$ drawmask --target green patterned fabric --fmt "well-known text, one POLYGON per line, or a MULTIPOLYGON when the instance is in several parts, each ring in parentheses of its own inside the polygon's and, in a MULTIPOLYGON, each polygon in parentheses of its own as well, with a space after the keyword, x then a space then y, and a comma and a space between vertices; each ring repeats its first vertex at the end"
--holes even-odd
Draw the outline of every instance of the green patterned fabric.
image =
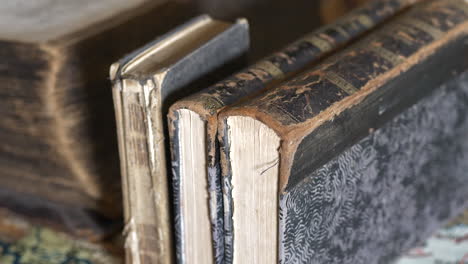
MULTIPOLYGON (((110 254, 108 250, 101 245, 73 239, 65 234, 55 232, 47 228, 33 227, 28 227, 26 235, 14 242, 3 238, 0 231, 0 264, 122 264, 122 260, 110 254)), ((461 264, 468 263, 468 211, 456 219, 446 227, 435 233, 426 243, 423 247, 413 249, 396 262, 396 264, 461 264)), ((12 218, 9 224, 20 221, 18 218, 12 218)))
POLYGON ((3 242, 0 237, 0 263, 3 264, 110 264, 121 263, 121 261, 107 253, 105 249, 101 246, 81 241, 74 240, 63 234, 55 232, 45 228, 33 227, 28 234, 19 240, 13 243, 3 242))

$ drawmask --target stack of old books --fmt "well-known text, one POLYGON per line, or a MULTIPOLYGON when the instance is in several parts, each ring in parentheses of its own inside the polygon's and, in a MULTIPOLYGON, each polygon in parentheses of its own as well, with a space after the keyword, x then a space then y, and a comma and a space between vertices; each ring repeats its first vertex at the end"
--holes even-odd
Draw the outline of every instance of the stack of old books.
POLYGON ((2 34, 1 51, 6 64, 0 64, 0 76, 6 88, 2 93, 3 118, 0 122, 0 205, 67 228, 76 234, 98 239, 118 228, 122 207, 126 263, 387 263, 425 240, 440 226, 467 208, 468 166, 468 2, 464 0, 379 0, 369 1, 331 23, 306 34, 280 50, 260 59, 248 51, 260 31, 249 32, 249 19, 223 20, 199 14, 193 3, 118 1, 89 2, 76 13, 70 12, 79 4, 65 1, 37 17, 32 5, 0 7, 0 13, 17 22, 0 23, 2 34), (109 68, 112 90, 105 72, 109 68))

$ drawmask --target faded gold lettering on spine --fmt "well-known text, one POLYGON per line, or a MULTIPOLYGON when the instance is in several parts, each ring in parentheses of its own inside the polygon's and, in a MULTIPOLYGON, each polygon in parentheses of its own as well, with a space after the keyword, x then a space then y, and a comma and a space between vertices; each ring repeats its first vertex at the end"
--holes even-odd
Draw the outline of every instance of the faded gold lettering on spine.
POLYGON ((360 24, 358 20, 357 22, 355 18, 354 20, 344 20, 346 21, 350 21, 348 22, 347 23, 348 28, 352 28, 352 30, 355 30, 360 31, 362 26, 361 23, 360 24))
POLYGON ((358 15, 357 18, 358 21, 367 28, 370 28, 374 26, 374 23, 370 17, 366 15, 358 15))
POLYGON ((316 36, 316 32, 312 34, 307 36, 303 38, 303 41, 309 42, 310 43, 318 48, 319 50, 323 52, 328 51, 332 49, 332 45, 327 41, 320 38, 316 36))
POLYGON ((392 36, 393 38, 402 42, 408 45, 409 46, 415 43, 411 42, 412 41, 408 39, 403 36, 396 34, 393 36, 392 36))
POLYGON ((414 27, 419 29, 420 30, 429 34, 435 39, 439 39, 443 34, 440 30, 420 20, 413 18, 405 18, 403 21, 403 23, 414 27))
POLYGON ((268 73, 269 74, 275 78, 280 78, 284 76, 284 74, 282 70, 269 61, 263 60, 254 65, 254 68, 256 68, 268 73))
POLYGON ((214 109, 218 109, 224 106, 224 103, 215 97, 208 95, 203 95, 201 96, 202 100, 201 100, 204 104, 205 109, 209 109, 210 110, 214 109))
POLYGON ((347 81, 337 74, 333 72, 328 72, 325 74, 325 78, 329 81, 331 82, 350 95, 358 91, 359 90, 347 81))
POLYGON ((369 49, 380 57, 390 62, 395 66, 404 62, 404 58, 399 55, 392 52, 380 46, 371 45, 369 49))
POLYGON ((410 32, 416 30, 405 25, 399 24, 394 23, 386 27, 377 34, 379 34, 388 36, 392 38, 400 41, 410 46, 414 44, 412 41, 400 33, 412 34, 415 32, 410 32))
POLYGON ((333 29, 340 33, 341 34, 348 38, 350 37, 348 33, 349 32, 347 32, 340 26, 338 25, 334 27, 328 27, 329 29, 333 29))

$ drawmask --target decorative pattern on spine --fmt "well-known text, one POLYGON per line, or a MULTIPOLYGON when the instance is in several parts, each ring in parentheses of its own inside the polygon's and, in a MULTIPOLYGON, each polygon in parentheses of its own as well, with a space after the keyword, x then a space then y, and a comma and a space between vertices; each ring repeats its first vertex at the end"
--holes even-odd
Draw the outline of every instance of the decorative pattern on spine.
POLYGON ((372 28, 395 15, 395 14, 418 1, 416 0, 385 0, 383 1, 372 1, 368 4, 360 8, 353 11, 336 22, 325 26, 305 36, 287 47, 283 50, 279 51, 238 73, 215 85, 189 97, 185 100, 194 103, 198 103, 205 109, 210 111, 209 114, 214 114, 223 108, 236 102, 242 97, 251 96, 259 93, 274 81, 283 81, 285 76, 292 75, 297 72, 304 69, 307 65, 312 64, 318 59, 355 39, 372 28))
POLYGON ((252 106, 270 115, 282 125, 289 126, 305 123, 332 105, 370 85, 377 78, 383 79, 390 71, 398 69, 402 71, 410 65, 414 64, 412 56, 424 53, 424 49, 447 35, 450 31, 466 21, 468 17, 468 2, 460 0, 448 0, 444 1, 429 1, 422 3, 420 7, 391 22, 364 40, 331 58, 312 71, 295 78, 278 88, 258 98, 254 101, 250 101, 252 106), (399 67, 402 63, 406 64, 404 68, 399 67), (288 108, 282 107, 287 102, 288 108))
POLYGON ((185 108, 198 112, 203 120, 207 121, 208 169, 211 216, 216 263, 230 262, 232 257, 229 248, 225 253, 225 231, 227 231, 227 246, 231 243, 230 227, 224 230, 224 216, 222 188, 217 137, 217 114, 226 106, 233 104, 241 98, 257 94, 272 85, 299 71, 371 29, 417 1, 418 0, 384 0, 382 1, 372 1, 360 8, 353 11, 336 22, 311 33, 288 46, 283 50, 278 52, 213 86, 180 101, 171 107, 169 119, 171 139, 173 186, 176 217, 176 240, 179 260, 183 259, 180 255, 183 242, 181 238, 183 230, 180 213, 177 209, 180 205, 180 165, 177 134, 178 128, 178 118, 175 110, 185 108))

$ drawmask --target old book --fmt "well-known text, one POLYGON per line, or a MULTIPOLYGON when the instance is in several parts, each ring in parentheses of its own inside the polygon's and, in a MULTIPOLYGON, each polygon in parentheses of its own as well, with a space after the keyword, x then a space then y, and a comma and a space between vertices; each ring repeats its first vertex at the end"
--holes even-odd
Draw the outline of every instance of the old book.
POLYGON ((118 131, 124 201, 125 227, 125 246, 128 263, 169 263, 173 262, 172 237, 172 220, 169 213, 168 178, 166 171, 165 144, 164 135, 165 127, 162 117, 167 115, 167 102, 182 94, 195 91, 194 81, 243 54, 249 46, 248 27, 246 20, 240 19, 234 24, 212 19, 206 15, 195 18, 152 42, 111 66, 110 75, 113 82, 113 91, 118 131))
POLYGON ((0 132, 0 205, 25 214, 35 219, 65 228, 74 233, 92 238, 100 238, 113 224, 108 221, 121 220, 121 201, 118 165, 117 143, 112 108, 112 97, 108 87, 108 66, 120 57, 153 38, 165 28, 188 16, 192 12, 176 4, 159 1, 139 1, 112 0, 96 1, 48 0, 22 1, 4 1, 0 6, 0 80, 2 84, 0 132))
POLYGON ((467 73, 457 77, 468 69, 468 3, 463 0, 434 0, 421 3, 345 50, 324 61, 316 68, 254 98, 226 110, 219 115, 219 135, 222 140, 222 166, 225 200, 225 225, 228 229, 226 248, 229 263, 386 263, 427 237, 439 226, 466 206, 468 139, 467 73), (442 85, 453 78, 454 84, 442 85))
POLYGON ((174 199, 176 219, 176 239, 178 260, 182 263, 222 263, 224 258, 223 209, 219 162, 219 152, 217 140, 217 115, 224 107, 234 103, 244 97, 252 95, 281 81, 361 35, 368 30, 410 5, 413 1, 391 1, 374 1, 352 12, 338 21, 309 34, 280 51, 268 57, 207 89, 179 101, 172 106, 169 112, 169 120, 171 143, 174 199))

